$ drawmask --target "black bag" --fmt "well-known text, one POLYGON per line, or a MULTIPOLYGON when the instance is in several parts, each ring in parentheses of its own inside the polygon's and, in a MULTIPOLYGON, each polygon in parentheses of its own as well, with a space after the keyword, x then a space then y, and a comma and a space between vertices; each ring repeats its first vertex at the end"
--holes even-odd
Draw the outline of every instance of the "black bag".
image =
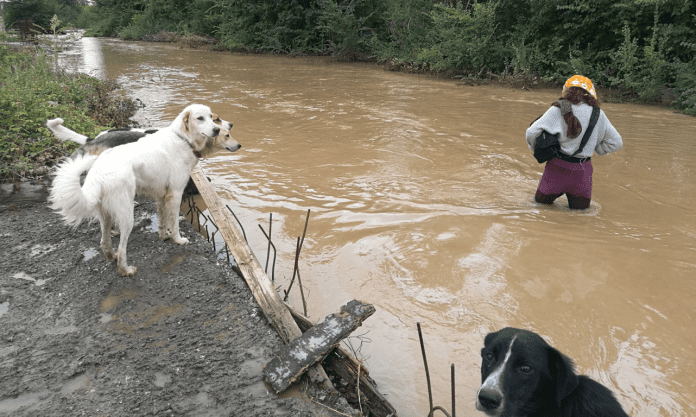
POLYGON ((536 141, 533 155, 539 163, 543 163, 553 158, 557 157, 560 152, 559 134, 552 134, 544 130, 536 139, 536 141))
MULTIPOLYGON (((539 163, 543 163, 553 158, 557 157, 562 158, 562 155, 559 140, 559 134, 551 134, 544 130, 536 139, 534 151, 533 155, 539 163)), ((595 126, 599 116, 599 107, 593 105, 593 111, 590 120, 589 125, 584 134, 579 147, 573 154, 572 157, 582 152, 595 126)))

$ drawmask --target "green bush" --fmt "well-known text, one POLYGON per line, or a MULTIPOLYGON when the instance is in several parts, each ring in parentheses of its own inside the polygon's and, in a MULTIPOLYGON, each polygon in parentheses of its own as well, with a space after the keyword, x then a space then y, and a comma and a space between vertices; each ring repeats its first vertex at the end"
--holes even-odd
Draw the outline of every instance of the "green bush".
MULTIPOLYGON (((696 115, 696 59, 693 59, 689 62, 684 63, 677 59, 671 65, 673 72, 677 75, 673 84, 676 97, 673 103, 675 107, 680 109, 685 113, 692 115, 696 115)), ((691 46, 696 52, 696 44, 691 46)))
POLYGON ((495 13, 498 3, 476 3, 469 9, 463 9, 460 2, 456 8, 437 4, 431 14, 433 24, 427 39, 429 49, 433 49, 439 53, 440 58, 430 64, 436 69, 458 68, 472 70, 480 74, 484 69, 500 73, 504 68, 504 60, 511 55, 511 50, 496 37, 497 31, 496 17, 495 13))
POLYGON ((92 137, 105 128, 111 125, 122 127, 128 124, 128 116, 133 114, 134 106, 109 95, 115 85, 84 75, 73 75, 55 70, 52 60, 40 49, 13 50, 4 45, 0 45, 0 178, 19 177, 44 174, 46 166, 78 146, 71 142, 63 143, 53 137, 45 126, 47 119, 61 117, 71 129, 92 137))

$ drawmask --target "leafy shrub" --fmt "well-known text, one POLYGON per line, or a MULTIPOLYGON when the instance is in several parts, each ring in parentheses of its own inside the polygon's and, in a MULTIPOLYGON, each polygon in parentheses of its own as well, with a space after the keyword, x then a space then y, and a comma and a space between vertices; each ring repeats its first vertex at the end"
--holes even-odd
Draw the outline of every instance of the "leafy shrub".
POLYGON ((109 125, 124 126, 128 124, 128 118, 136 108, 128 101, 123 101, 109 94, 116 85, 83 75, 73 75, 54 70, 52 59, 40 49, 13 50, 0 44, 0 178, 43 174, 46 165, 75 149, 77 144, 61 142, 53 137, 45 126, 46 119, 61 117, 71 129, 92 137, 109 125))
MULTIPOLYGON (((676 75, 675 80, 673 84, 676 97, 673 102, 674 106, 680 109, 686 114, 696 115, 696 57, 689 62, 684 63, 677 59, 671 65, 673 71, 676 75)), ((696 52, 696 44, 691 46, 696 52)))
POLYGON ((431 64, 434 69, 456 68, 473 69, 479 73, 484 67, 497 72, 502 70, 505 57, 510 55, 511 51, 496 38, 497 25, 495 11, 498 3, 476 3, 469 9, 464 9, 460 2, 456 8, 437 4, 431 14, 433 25, 428 37, 428 43, 440 53, 440 58, 431 64))

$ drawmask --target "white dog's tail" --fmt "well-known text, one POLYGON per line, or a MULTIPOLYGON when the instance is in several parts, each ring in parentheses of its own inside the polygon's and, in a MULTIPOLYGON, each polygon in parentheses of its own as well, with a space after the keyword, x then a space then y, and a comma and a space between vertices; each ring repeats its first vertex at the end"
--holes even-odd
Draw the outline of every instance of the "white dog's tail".
POLYGON ((81 145, 85 144, 88 138, 87 136, 81 135, 63 126, 62 125, 64 120, 60 118, 48 120, 46 124, 48 128, 56 137, 62 141, 70 141, 75 142, 81 145))
POLYGON ((70 159, 60 164, 56 171, 49 197, 51 208, 58 210, 63 217, 66 223, 75 227, 79 225, 84 218, 92 217, 95 206, 99 203, 101 194, 101 185, 97 182, 91 182, 83 188, 80 183, 80 177, 82 173, 89 170, 96 161, 97 156, 92 155, 84 156, 80 155, 74 160, 70 159))

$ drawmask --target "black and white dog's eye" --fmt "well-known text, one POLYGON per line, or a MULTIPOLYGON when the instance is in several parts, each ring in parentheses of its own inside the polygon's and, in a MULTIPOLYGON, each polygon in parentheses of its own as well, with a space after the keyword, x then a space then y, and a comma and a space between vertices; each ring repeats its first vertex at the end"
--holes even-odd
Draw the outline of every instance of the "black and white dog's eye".
POLYGON ((492 360, 494 359, 494 355, 490 352, 486 352, 488 353, 485 353, 484 357, 486 357, 484 358, 488 360, 492 360))
POLYGON ((529 366, 525 365, 520 368, 521 372, 525 373, 526 374, 530 374, 532 372, 532 368, 529 366))

